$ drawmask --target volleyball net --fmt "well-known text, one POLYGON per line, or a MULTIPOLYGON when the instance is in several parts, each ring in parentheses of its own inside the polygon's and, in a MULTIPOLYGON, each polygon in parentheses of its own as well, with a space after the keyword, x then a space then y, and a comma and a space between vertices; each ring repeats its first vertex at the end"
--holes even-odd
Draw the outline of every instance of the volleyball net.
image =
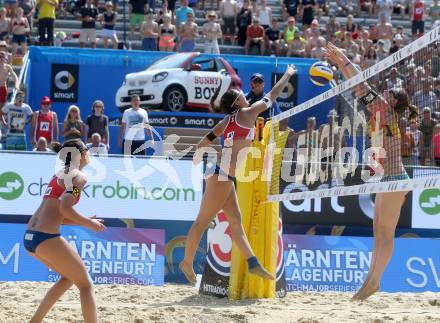
MULTIPOLYGON (((347 80, 337 69, 329 90, 272 118, 270 139, 266 153, 266 179, 268 183, 269 200, 278 201, 384 192, 403 191, 426 188, 440 187, 440 107, 440 28, 436 28, 374 65, 363 69, 359 66, 359 73, 347 80), (277 159, 282 159, 281 169, 272 167, 277 159)), ((309 80, 299 81, 302 86, 316 86, 309 80)), ((354 62, 359 59, 348 52, 347 56, 354 62)))

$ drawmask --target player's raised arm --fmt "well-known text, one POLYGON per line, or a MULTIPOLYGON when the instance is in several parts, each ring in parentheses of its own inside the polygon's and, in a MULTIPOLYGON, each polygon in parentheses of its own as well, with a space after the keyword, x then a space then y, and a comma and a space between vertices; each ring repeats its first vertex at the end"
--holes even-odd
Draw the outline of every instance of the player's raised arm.
POLYGON ((292 65, 288 65, 285 72, 278 82, 274 86, 270 92, 259 101, 255 102, 249 109, 254 113, 255 113, 255 117, 272 106, 272 104, 281 94, 284 89, 287 85, 292 75, 296 73, 296 68, 292 65))

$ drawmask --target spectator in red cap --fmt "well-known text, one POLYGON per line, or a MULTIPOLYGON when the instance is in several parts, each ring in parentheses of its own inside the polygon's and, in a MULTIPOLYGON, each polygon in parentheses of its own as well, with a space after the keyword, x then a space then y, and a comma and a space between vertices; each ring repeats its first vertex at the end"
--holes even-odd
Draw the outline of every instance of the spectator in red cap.
POLYGON ((53 142, 58 140, 59 135, 58 118, 56 112, 51 111, 52 102, 50 98, 44 95, 40 102, 40 110, 35 113, 31 122, 30 137, 30 141, 33 146, 35 146, 38 140, 42 137, 44 137, 49 145, 53 142))

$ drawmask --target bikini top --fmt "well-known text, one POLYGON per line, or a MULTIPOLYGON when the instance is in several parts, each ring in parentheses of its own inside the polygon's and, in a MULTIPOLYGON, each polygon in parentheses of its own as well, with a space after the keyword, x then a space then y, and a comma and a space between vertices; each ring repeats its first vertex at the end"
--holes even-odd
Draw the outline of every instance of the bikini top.
MULTIPOLYGON (((58 183, 58 176, 54 175, 48 185, 44 194, 43 199, 53 198, 58 200, 61 196, 66 190, 66 188, 62 186, 58 183)), ((72 191, 72 195, 75 197, 75 201, 74 205, 78 203, 80 199, 80 191, 78 188, 74 187, 72 191)))

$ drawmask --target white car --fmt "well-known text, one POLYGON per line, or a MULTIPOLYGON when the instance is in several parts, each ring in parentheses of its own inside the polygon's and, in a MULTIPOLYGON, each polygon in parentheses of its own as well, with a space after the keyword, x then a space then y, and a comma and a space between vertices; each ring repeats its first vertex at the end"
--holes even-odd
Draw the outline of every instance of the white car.
POLYGON ((221 57, 212 57, 204 56, 196 52, 184 53, 173 54, 162 58, 143 71, 126 75, 123 84, 118 90, 116 96, 116 106, 122 111, 130 107, 131 96, 135 94, 139 95, 142 107, 159 108, 172 111, 181 111, 188 107, 209 109, 210 100, 220 83, 221 87, 219 97, 231 87, 237 88, 241 88, 241 80, 235 71, 227 61, 221 57))

